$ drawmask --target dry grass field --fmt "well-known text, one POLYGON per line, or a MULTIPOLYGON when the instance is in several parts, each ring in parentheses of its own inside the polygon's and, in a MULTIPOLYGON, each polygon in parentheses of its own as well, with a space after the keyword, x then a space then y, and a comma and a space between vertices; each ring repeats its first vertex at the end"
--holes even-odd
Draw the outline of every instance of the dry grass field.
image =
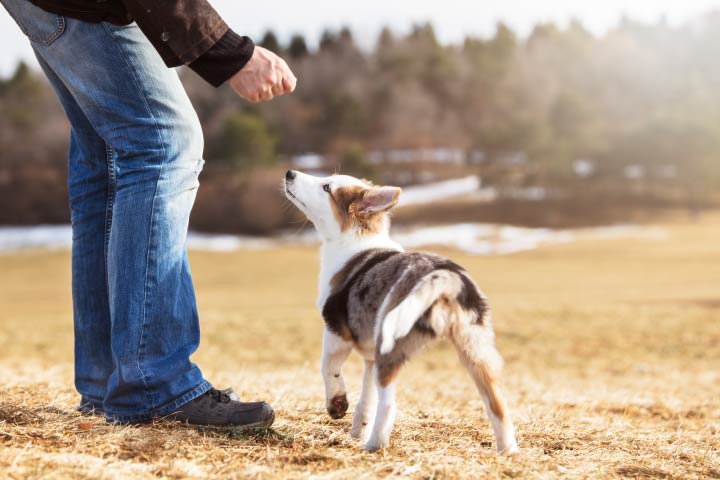
MULTIPOLYGON (((318 252, 304 247, 230 253, 191 253, 203 325, 203 343, 195 358, 210 379, 220 387, 234 386, 244 399, 268 399, 277 409, 277 422, 272 430, 239 437, 203 432, 160 422, 143 427, 118 427, 73 412, 77 397, 72 386, 72 339, 68 252, 0 255, 0 478, 384 478, 720 478, 720 216, 708 216, 698 223, 680 219, 659 226, 667 231, 667 239, 631 238, 581 241, 508 256, 478 257, 440 250, 466 266, 489 296, 494 313, 499 348, 506 361, 504 386, 517 426, 521 455, 510 458, 498 457, 479 396, 448 345, 440 343, 400 372, 399 414, 390 450, 370 455, 349 438, 350 417, 334 421, 325 414, 319 360, 322 325, 314 306, 318 252)), ((346 368, 351 408, 360 387, 360 360, 353 355, 346 368)))

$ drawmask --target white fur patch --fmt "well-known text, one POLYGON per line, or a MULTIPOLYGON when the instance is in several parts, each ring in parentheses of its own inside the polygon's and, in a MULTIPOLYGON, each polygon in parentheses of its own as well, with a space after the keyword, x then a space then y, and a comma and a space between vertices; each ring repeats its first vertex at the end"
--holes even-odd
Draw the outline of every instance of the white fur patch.
MULTIPOLYGON (((420 317, 443 293, 452 296, 457 295, 463 286, 457 275, 449 271, 442 270, 432 272, 421 279, 406 298, 391 311, 387 313, 381 323, 382 339, 380 350, 380 354, 386 354, 392 351, 397 340, 407 335, 420 317)), ((381 307, 380 314, 385 310, 381 307)), ((402 282, 402 276, 397 282, 402 282)), ((391 297, 390 293, 386 299, 391 297)))

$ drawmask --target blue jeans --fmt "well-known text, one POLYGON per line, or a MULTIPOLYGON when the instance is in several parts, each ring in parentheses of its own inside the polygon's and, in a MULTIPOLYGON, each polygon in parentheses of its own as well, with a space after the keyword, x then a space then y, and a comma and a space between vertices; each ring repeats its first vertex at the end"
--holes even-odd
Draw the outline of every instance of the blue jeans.
POLYGON ((51 14, 32 5, 28 0, 0 0, 30 40, 39 63, 58 96, 72 127, 69 155, 69 193, 73 235, 72 258, 72 282, 75 342, 75 385, 81 396, 81 408, 104 411, 107 420, 134 423, 167 414, 212 388, 189 358, 199 345, 199 319, 185 244, 189 217, 198 186, 198 177, 203 165, 203 138, 198 118, 174 70, 168 69, 136 25, 116 26, 106 23, 92 24, 51 14))

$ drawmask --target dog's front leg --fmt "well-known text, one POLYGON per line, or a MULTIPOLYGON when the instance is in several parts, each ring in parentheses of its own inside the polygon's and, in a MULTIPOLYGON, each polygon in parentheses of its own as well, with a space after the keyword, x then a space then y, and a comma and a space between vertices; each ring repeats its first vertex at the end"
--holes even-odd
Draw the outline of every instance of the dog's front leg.
POLYGON ((368 426, 373 420, 376 401, 376 390, 374 384, 374 361, 370 360, 365 360, 362 389, 353 417, 352 428, 350 434, 353 439, 364 439, 366 433, 369 429, 368 426))
POLYGON ((342 418, 345 414, 348 408, 348 404, 345 385, 342 373, 342 367, 349 354, 352 349, 353 344, 332 332, 326 326, 323 337, 323 343, 322 364, 321 369, 325 384, 326 402, 326 407, 329 414, 332 418, 337 419, 342 418))

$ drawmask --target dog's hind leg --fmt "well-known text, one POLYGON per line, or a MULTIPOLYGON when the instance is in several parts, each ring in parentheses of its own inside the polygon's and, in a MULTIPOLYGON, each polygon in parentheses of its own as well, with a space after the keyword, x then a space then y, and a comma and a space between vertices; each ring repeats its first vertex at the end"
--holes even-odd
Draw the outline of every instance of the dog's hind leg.
POLYGON ((374 372, 376 378, 378 394, 378 399, 373 427, 369 438, 365 445, 365 450, 372 452, 385 448, 389 445, 389 440, 396 416, 397 410, 395 395, 395 377, 400 365, 384 365, 377 361, 374 372))
POLYGON ((514 428, 509 412, 498 383, 502 363, 502 359, 494 346, 492 329, 488 326, 457 321, 451 329, 451 337, 455 345, 459 358, 472 377, 482 397, 495 434, 498 452, 502 454, 513 454, 518 452, 514 428))
POLYGON ((348 408, 346 389, 342 372, 342 366, 352 350, 353 342, 345 340, 325 327, 323 338, 323 343, 322 362, 321 369, 325 385, 326 401, 326 407, 329 414, 332 418, 337 419, 342 418, 345 414, 348 408))
POLYGON ((376 391, 374 383, 374 368, 375 362, 371 360, 365 360, 361 394, 353 415, 352 428, 350 434, 353 439, 363 439, 369 429, 368 425, 373 421, 377 399, 376 398, 376 391))
POLYGON ((364 448, 369 451, 375 451, 387 447, 395 419, 397 410, 395 398, 395 387, 397 375, 401 367, 425 346, 430 344, 436 337, 434 330, 427 322, 428 318, 423 315, 407 335, 396 339, 391 350, 384 352, 380 346, 382 342, 382 332, 377 342, 375 360, 375 378, 379 395, 372 432, 364 448))

